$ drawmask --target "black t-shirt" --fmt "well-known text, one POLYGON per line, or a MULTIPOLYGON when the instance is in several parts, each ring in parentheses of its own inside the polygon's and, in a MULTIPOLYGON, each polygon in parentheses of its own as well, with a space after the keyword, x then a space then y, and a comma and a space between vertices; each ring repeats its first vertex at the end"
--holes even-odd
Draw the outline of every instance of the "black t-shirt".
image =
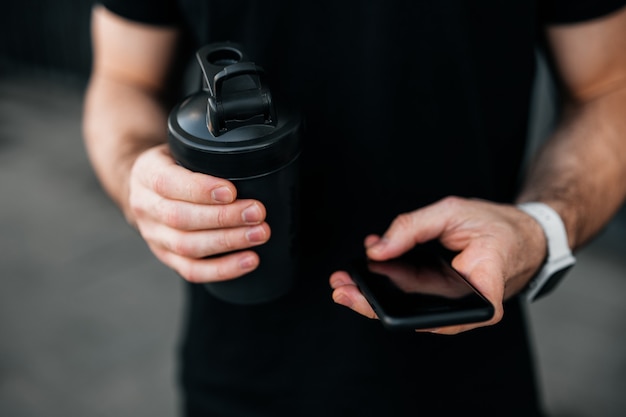
POLYGON ((379 416, 454 415, 457 411, 486 416, 539 415, 539 404, 522 311, 516 299, 506 305, 504 320, 498 325, 451 337, 423 334, 391 334, 377 324, 331 302, 328 276, 353 256, 362 254, 362 239, 368 233, 382 233, 397 214, 417 208, 450 194, 509 202, 515 197, 526 139, 531 89, 535 72, 535 54, 544 24, 580 21, 603 15, 624 4, 624 0, 568 1, 362 1, 193 1, 107 0, 102 2, 111 10, 131 19, 158 25, 181 25, 186 35, 185 49, 191 53, 208 42, 231 40, 242 44, 252 60, 266 68, 270 85, 280 98, 301 107, 308 123, 302 156, 301 271, 295 291, 275 303, 246 307, 231 305, 212 298, 201 286, 189 285, 188 321, 182 350, 182 382, 185 389, 187 416, 379 416))

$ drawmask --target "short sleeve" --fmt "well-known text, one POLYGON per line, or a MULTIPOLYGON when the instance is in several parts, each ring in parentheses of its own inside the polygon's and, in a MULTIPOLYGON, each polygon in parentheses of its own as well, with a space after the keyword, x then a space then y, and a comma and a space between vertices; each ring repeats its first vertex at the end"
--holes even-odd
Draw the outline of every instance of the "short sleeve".
POLYGON ((585 21, 607 15, 625 6, 626 0, 551 0, 549 1, 542 1, 538 2, 544 23, 552 24, 565 23, 572 23, 585 21))
POLYGON ((162 26, 174 26, 180 21, 180 14, 176 0, 98 0, 97 2, 105 7, 110 11, 122 17, 143 23, 162 26))

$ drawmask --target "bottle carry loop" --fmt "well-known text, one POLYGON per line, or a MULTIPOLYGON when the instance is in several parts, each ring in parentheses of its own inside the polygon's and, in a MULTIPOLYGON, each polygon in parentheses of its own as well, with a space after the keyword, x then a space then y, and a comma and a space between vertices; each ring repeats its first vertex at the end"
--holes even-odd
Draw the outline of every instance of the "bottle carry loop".
POLYGON ((248 125, 259 124, 276 126, 276 116, 271 94, 265 83, 265 72, 261 67, 247 60, 237 45, 226 43, 208 45, 200 49, 196 55, 203 74, 203 87, 209 94, 207 109, 207 125, 210 132, 216 137, 235 128, 248 125))

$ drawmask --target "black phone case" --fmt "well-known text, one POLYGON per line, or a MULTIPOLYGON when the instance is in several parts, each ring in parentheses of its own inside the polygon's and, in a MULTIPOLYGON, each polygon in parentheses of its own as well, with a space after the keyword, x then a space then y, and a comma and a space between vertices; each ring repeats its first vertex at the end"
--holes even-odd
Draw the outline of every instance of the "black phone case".
POLYGON ((355 282, 378 316, 383 325, 392 330, 406 330, 425 329, 486 321, 492 318, 494 313, 494 308, 491 303, 474 288, 468 281, 452 268, 449 262, 450 256, 436 246, 428 245, 423 247, 417 247, 410 253, 403 257, 403 261, 413 264, 419 264, 440 265, 450 271, 471 291, 465 297, 453 299, 431 294, 413 293, 406 293, 394 285, 387 276, 370 272, 367 259, 360 259, 353 261, 350 273, 355 282))

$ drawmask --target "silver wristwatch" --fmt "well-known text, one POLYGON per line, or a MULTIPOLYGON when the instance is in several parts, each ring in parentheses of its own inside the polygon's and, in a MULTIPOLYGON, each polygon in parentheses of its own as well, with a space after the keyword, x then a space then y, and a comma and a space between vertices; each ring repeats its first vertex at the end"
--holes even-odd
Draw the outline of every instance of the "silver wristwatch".
POLYGON ((548 255, 542 268, 530 282, 524 292, 524 295, 529 302, 534 301, 550 292, 560 281, 563 277, 574 265, 576 261, 570 249, 567 236, 567 233, 561 218, 556 211, 546 204, 538 202, 528 202, 517 205, 517 207, 531 216, 540 224, 544 232, 547 243, 548 255))

